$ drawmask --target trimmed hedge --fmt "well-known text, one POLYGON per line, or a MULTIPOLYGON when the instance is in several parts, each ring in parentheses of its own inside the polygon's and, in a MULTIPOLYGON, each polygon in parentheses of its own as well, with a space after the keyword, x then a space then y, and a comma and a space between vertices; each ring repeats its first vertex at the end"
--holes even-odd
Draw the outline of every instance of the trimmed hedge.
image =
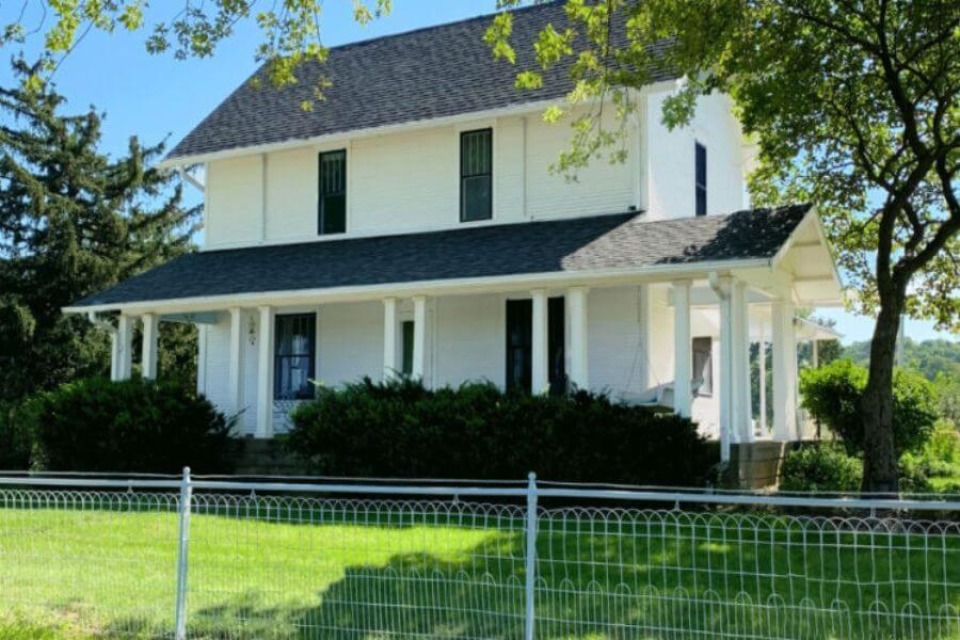
POLYGON ((534 396, 503 392, 490 383, 468 383, 457 389, 426 390, 419 382, 404 380, 381 384, 367 379, 338 390, 320 388, 317 401, 302 405, 292 416, 293 427, 286 440, 288 449, 308 462, 317 473, 344 476, 425 478, 522 479, 532 470, 542 478, 559 481, 702 486, 713 463, 706 444, 691 420, 612 402, 605 396, 580 391, 568 397, 534 396))
POLYGON ((25 470, 29 468, 33 442, 33 436, 23 414, 23 408, 13 404, 0 404, 0 470, 25 470))
POLYGON ((135 472, 178 473, 187 465, 196 473, 223 473, 231 471, 229 423, 206 398, 186 391, 176 384, 149 381, 137 378, 117 383, 98 378, 71 383, 37 397, 31 401, 32 428, 36 438, 34 467, 61 471, 135 472))

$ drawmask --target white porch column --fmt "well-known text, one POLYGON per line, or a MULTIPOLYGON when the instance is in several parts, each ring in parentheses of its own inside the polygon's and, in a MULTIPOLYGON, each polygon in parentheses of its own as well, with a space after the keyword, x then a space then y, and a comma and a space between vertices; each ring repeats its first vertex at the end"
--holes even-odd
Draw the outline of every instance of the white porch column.
POLYGON ((274 349, 274 309, 269 306, 260 306, 258 322, 258 376, 256 437, 261 438, 268 438, 273 436, 274 349))
POLYGON ((731 442, 734 431, 734 425, 733 406, 735 398, 734 367, 734 340, 732 299, 732 284, 729 276, 721 276, 716 279, 715 287, 719 297, 720 327, 719 393, 721 461, 726 462, 730 461, 731 442))
POLYGON ((141 349, 142 371, 143 378, 153 380, 157 379, 158 347, 159 317, 153 313, 144 313, 141 318, 142 320, 142 345, 141 349))
POLYGON ((243 343, 242 324, 242 310, 238 307, 229 308, 230 324, 228 385, 228 402, 235 414, 242 410, 243 403, 242 398, 243 343))
POLYGON ((120 372, 120 361, 121 357, 120 352, 120 343, 117 329, 110 332, 111 344, 111 362, 110 377, 111 381, 116 381, 120 380, 119 374, 120 372))
POLYGON ((731 289, 731 302, 733 319, 733 349, 734 387, 733 410, 734 440, 738 442, 749 442, 753 441, 749 358, 749 319, 746 283, 734 279, 731 289))
POLYGON ((793 440, 797 433, 796 419, 797 415, 797 357, 795 332, 793 324, 794 308, 792 304, 782 301, 776 301, 771 305, 772 326, 774 425, 774 439, 783 442, 793 440))
POLYGON ((537 395, 547 392, 549 387, 548 306, 546 290, 538 289, 531 292, 532 300, 532 314, 531 381, 531 393, 537 395))
POLYGON ((576 388, 585 390, 589 389, 589 371, 587 330, 588 322, 588 306, 587 301, 588 291, 587 287, 571 287, 567 293, 567 302, 569 318, 569 354, 570 366, 569 377, 570 381, 576 388))
POLYGON ((812 360, 812 368, 817 369, 819 368, 819 341, 816 337, 811 340, 812 360))
POLYGON ((384 362, 383 379, 385 382, 395 377, 400 369, 397 362, 397 302, 396 298, 387 298, 383 300, 384 308, 384 362))
POLYGON ((112 368, 115 381, 126 380, 130 379, 132 372, 132 349, 133 327, 133 317, 125 314, 121 314, 118 319, 118 324, 116 336, 116 348, 114 352, 116 363, 112 368))
POLYGON ((765 331, 765 324, 761 322, 758 351, 759 385, 759 413, 758 420, 760 432, 766 437, 767 431, 767 390, 766 377, 767 367, 766 363, 767 355, 767 345, 765 331))
POLYGON ((412 376, 415 379, 424 380, 426 364, 426 296, 416 296, 413 298, 414 308, 414 332, 413 343, 412 376))
POLYGON ((638 287, 638 319, 639 347, 645 356, 639 359, 638 368, 639 387, 641 391, 646 391, 654 386, 649 358, 651 343, 650 285, 641 283, 638 287))
POLYGON ((674 349, 674 412, 684 417, 690 417, 692 405, 692 388, 691 384, 692 372, 692 345, 690 307, 691 284, 690 280, 674 281, 672 287, 674 310, 674 336, 675 340, 674 349))

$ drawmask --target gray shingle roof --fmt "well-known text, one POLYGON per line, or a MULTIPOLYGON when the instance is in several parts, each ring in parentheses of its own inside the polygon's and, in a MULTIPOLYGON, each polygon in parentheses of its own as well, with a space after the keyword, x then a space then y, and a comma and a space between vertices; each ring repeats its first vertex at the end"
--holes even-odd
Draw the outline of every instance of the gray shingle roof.
MULTIPOLYGON (((492 19, 490 15, 330 49, 326 64, 307 63, 298 72, 300 83, 278 90, 266 79, 257 90, 247 81, 229 96, 170 152, 168 160, 225 150, 308 138, 354 130, 444 117, 563 97, 570 91, 569 60, 548 71, 542 89, 521 92, 514 87, 517 70, 535 68, 531 44, 545 25, 553 23, 559 30, 566 22, 562 3, 553 2, 515 11, 513 39, 517 53, 517 66, 493 60, 490 48, 481 40, 492 19), (312 99, 314 87, 321 76, 332 80, 323 101, 315 103, 312 111, 303 111, 301 101, 312 99)), ((650 79, 656 81, 675 77, 662 70, 653 70, 650 79)))
POLYGON ((325 241, 190 253, 75 303, 74 307, 97 306, 187 298, 417 282, 438 280, 619 269, 638 269, 658 265, 771 257, 780 249, 812 206, 796 205, 774 209, 755 209, 726 215, 646 222, 636 213, 480 227, 401 235, 325 241))

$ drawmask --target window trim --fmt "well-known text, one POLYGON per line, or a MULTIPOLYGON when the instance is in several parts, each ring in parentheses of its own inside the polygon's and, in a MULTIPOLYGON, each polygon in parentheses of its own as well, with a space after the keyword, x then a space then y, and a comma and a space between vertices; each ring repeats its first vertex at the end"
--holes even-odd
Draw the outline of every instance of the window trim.
POLYGON ((318 151, 317 156, 317 235, 321 237, 342 235, 348 233, 348 184, 349 168, 348 164, 349 154, 346 148, 318 151), (335 154, 343 154, 343 175, 344 221, 342 231, 325 231, 324 194, 322 190, 322 176, 324 156, 329 156, 335 154))
POLYGON ((695 141, 694 174, 695 216, 700 217, 707 215, 708 207, 708 155, 706 145, 699 141, 695 141), (699 169, 701 164, 699 157, 702 151, 703 157, 703 171, 702 182, 699 169), (703 210, 700 209, 700 196, 701 190, 703 195, 703 210))
POLYGON ((458 177, 459 183, 459 222, 464 223, 478 223, 489 222, 494 219, 495 199, 494 179, 495 145, 495 135, 493 126, 459 130, 458 161, 459 173, 458 177), (488 133, 490 140, 490 169, 489 174, 472 174, 468 176, 464 174, 464 140, 466 136, 478 133, 488 133), (490 193, 489 209, 485 218, 465 219, 464 178, 490 176, 490 193))

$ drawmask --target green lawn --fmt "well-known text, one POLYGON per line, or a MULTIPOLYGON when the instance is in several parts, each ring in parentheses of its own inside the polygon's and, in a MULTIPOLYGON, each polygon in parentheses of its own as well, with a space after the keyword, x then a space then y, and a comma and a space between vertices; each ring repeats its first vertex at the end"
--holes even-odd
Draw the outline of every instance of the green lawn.
MULTIPOLYGON (((831 526, 781 518, 651 512, 556 512, 541 520, 538 542, 538 637, 562 639, 637 638, 711 638, 721 631, 731 637, 864 638, 960 638, 960 532, 930 536, 831 526)), ((442 517, 430 509, 351 504, 345 509, 308 503, 259 501, 211 507, 191 520, 189 599, 191 638, 339 638, 371 640, 389 637, 522 638, 524 589, 522 514, 517 508, 489 511, 468 507, 445 509, 442 517)), ((177 522, 175 514, 146 512, 121 504, 74 504, 75 509, 0 508, 0 639, 167 637, 173 623, 177 522)))

